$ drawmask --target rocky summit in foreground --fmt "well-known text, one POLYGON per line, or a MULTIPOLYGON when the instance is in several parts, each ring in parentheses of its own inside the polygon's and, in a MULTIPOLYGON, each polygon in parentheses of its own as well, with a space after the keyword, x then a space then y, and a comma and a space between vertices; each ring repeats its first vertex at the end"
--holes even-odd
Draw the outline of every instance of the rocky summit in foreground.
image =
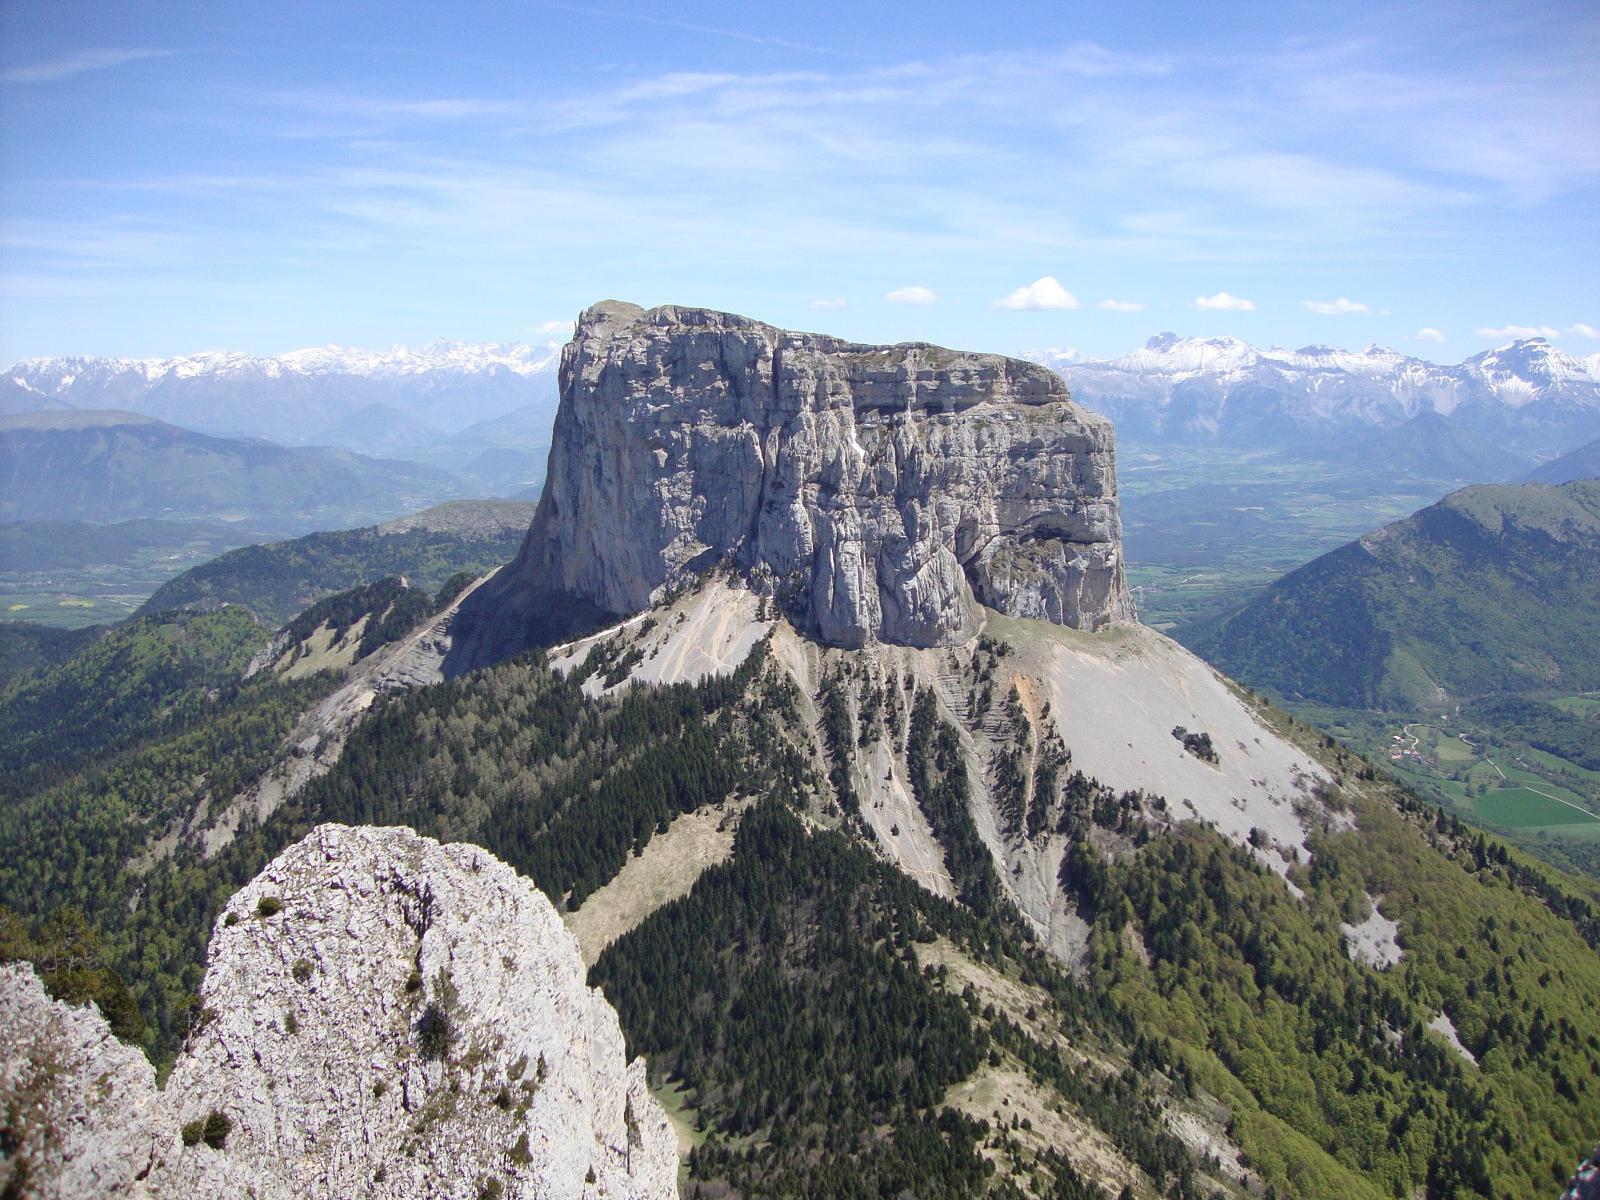
POLYGON ((483 610, 463 666, 490 661, 533 641, 549 641, 551 612, 580 608, 595 618, 636 613, 709 566, 730 562, 779 602, 798 627, 825 643, 853 648, 876 641, 923 647, 964 642, 978 629, 976 601, 1011 615, 1096 630, 1134 615, 1123 573, 1111 425, 1072 403, 1060 378, 1035 363, 920 344, 864 346, 703 309, 602 302, 583 312, 561 362, 561 395, 545 492, 522 553, 477 600, 483 610))
POLYGON ((403 829, 323 825, 286 851, 228 903, 213 933, 198 1025, 162 1091, 145 1056, 113 1039, 97 1014, 50 1000, 27 965, 0 967, 0 1099, 9 1141, 0 1187, 6 1195, 254 1197, 558 1197, 662 1198, 676 1196, 677 1148, 665 1115, 646 1090, 644 1060, 627 1061, 616 1014, 586 983, 577 945, 542 895, 501 861, 476 846, 440 844, 403 829))

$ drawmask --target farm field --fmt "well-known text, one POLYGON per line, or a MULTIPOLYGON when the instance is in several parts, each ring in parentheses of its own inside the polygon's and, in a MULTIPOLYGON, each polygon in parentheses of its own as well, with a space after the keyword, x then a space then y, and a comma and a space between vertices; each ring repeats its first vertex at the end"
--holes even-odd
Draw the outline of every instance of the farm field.
POLYGON ((78 522, 25 522, 0 525, 0 620, 24 621, 62 628, 121 622, 167 580, 234 547, 259 540, 263 535, 241 526, 149 520, 99 526, 78 522))
POLYGON ((1409 786, 1465 819, 1484 825, 1562 867, 1600 878, 1600 774, 1520 741, 1514 728, 1482 728, 1458 716, 1379 713, 1302 704, 1289 704, 1295 715, 1356 749, 1409 786), (1417 737, 1417 755, 1390 756, 1411 744, 1403 729, 1417 737))
POLYGON ((1524 786, 1496 788, 1480 796, 1466 798, 1466 803, 1477 817, 1486 822, 1507 829, 1539 827, 1563 827, 1569 825, 1600 825, 1600 817, 1583 813, 1567 804, 1524 786))

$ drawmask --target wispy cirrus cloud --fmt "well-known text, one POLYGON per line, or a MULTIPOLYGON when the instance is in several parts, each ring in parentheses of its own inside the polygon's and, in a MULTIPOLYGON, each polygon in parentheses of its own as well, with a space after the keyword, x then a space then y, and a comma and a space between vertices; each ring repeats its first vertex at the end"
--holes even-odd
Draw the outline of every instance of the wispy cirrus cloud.
POLYGON ((1476 329, 1477 335, 1484 338, 1501 339, 1507 338, 1520 339, 1542 338, 1551 339, 1559 338, 1562 334, 1559 329, 1546 325, 1537 326, 1509 324, 1501 327, 1480 327, 1476 329))
POLYGON ((1447 58, 1435 58, 1435 70, 1419 69, 1396 53, 1375 53, 1370 44, 1357 40, 1300 46, 1284 52, 1270 68, 1275 93, 1290 111, 1316 110, 1324 114, 1331 127, 1393 159, 1408 159, 1424 171, 1491 183, 1521 203, 1534 203, 1593 178, 1600 169, 1600 142, 1595 114, 1600 113, 1600 82, 1591 66, 1600 47, 1600 24, 1556 19, 1543 52, 1523 59, 1510 52, 1496 67, 1493 87, 1485 87, 1473 72, 1446 69, 1447 58))
POLYGON ((538 7, 586 16, 679 29, 683 31, 743 42, 752 45, 846 57, 856 57, 855 52, 766 34, 756 34, 745 30, 694 22, 647 12, 620 10, 542 0, 538 7))
POLYGON ((1577 322, 1567 327, 1561 328, 1544 325, 1509 324, 1501 327, 1480 327, 1475 331, 1480 337, 1501 339, 1505 338, 1522 339, 1541 337, 1552 340, 1567 336, 1589 339, 1600 339, 1600 330, 1586 323, 1577 322))
POLYGON ((0 70, 0 83, 47 83, 94 71, 118 67, 135 61, 168 56, 176 51, 160 49, 123 47, 84 50, 46 61, 0 70))
POLYGON ((1345 297, 1330 301, 1303 300, 1302 305, 1308 311, 1318 315, 1327 316, 1350 315, 1370 315, 1372 311, 1371 307, 1364 303, 1351 300, 1345 297))
MULTIPOLYGON (((1302 244, 1318 228, 1334 239, 1372 236, 1424 212, 1465 202, 1463 192, 1393 166, 1340 159, 1336 142, 1307 136, 1306 148, 1263 145, 1258 114, 1204 84, 1191 63, 1082 45, 1055 52, 974 54, 846 70, 666 72, 569 95, 399 95, 326 87, 233 92, 241 130, 277 127, 284 137, 344 140, 385 136, 407 151, 447 138, 455 157, 482 155, 486 164, 561 161, 571 189, 635 193, 641 206, 672 190, 735 208, 741 190, 782 222, 791 215, 868 221, 933 244, 952 235, 992 246, 1096 248, 1154 258, 1259 259, 1268 248, 1302 244), (1140 221, 1126 197, 1162 193, 1175 206, 1158 221, 1140 221), (1030 138, 1054 127, 1067 152, 1042 158, 1031 150, 1030 138), (1075 197, 1067 206, 1039 203, 1044 195, 1075 197)), ((1283 88, 1270 66, 1231 67, 1258 89, 1283 88)))
MULTIPOLYGON (((753 20, 745 30, 578 5, 547 5, 617 22, 619 47, 640 23, 682 28, 705 55, 622 55, 604 71, 486 71, 337 74, 290 70, 247 88, 226 74, 191 88, 201 101, 185 119, 214 132, 220 153, 169 157, 149 170, 88 165, 82 179, 49 181, 34 212, 0 214, 31 233, 7 268, 32 281, 94 269, 81 247, 95 247, 111 276, 151 246, 151 268, 200 280, 228 271, 242 294, 282 264, 325 274, 328 310, 392 304, 395 277, 447 304, 504 292, 508 274, 552 290, 534 311, 551 312, 588 282, 628 296, 693 290, 720 303, 783 296, 795 316, 849 294, 855 334, 882 317, 889 334, 1006 339, 1022 326, 1009 313, 1072 307, 1034 283, 1006 292, 1044 263, 1073 263, 1074 278, 1163 306, 1218 314, 1256 313, 1262 336, 1298 336, 1272 324, 1312 324, 1299 282, 1335 262, 1390 275, 1381 282, 1351 274, 1345 286, 1465 332, 1474 316, 1403 294, 1409 265, 1477 251, 1477 221, 1558 195, 1575 207, 1600 181, 1600 96, 1588 49, 1497 64, 1495 86, 1396 39, 1328 36, 1219 55, 1209 43, 1158 52, 1089 44, 868 59, 792 43, 753 20), (1195 294, 1226 277, 1252 295, 1195 294), (937 273, 940 289, 884 287, 937 273), (747 284, 758 261, 783 288, 747 284)), ((5 71, 10 82, 42 82, 167 51, 98 51, 5 71)), ((1084 313, 1082 337, 1121 337, 1109 315, 1143 310, 1135 300, 1081 300, 1051 279, 1084 313)), ((1372 314, 1375 336, 1404 337, 1413 325, 1384 329, 1382 309, 1372 314)), ((1585 311, 1577 295, 1536 311, 1585 311)))

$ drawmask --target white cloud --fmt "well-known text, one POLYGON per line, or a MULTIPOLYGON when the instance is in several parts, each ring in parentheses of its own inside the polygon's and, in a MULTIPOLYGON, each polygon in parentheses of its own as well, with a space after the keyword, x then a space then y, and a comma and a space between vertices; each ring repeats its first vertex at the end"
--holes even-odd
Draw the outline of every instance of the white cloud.
POLYGON ((1371 310, 1368 305, 1343 297, 1330 301, 1320 301, 1306 300, 1302 302, 1307 310, 1316 314, 1328 316, 1361 314, 1370 316, 1371 310))
POLYGON ((1481 327, 1476 330, 1478 336, 1486 338, 1501 338, 1524 339, 1541 337, 1551 339, 1561 337, 1561 331, 1546 325, 1538 327, 1510 324, 1503 327, 1481 327))
POLYGON ((1422 327, 1413 336, 1414 340, 1435 343, 1443 343, 1448 339, 1443 332, 1434 327, 1422 327))
POLYGON ((991 302, 991 308, 1014 311, 1069 310, 1081 308, 1081 303, 1052 276, 1045 276, 1028 285, 1019 287, 1005 297, 991 302))
POLYGON ((1101 310, 1119 313, 1131 313, 1143 311, 1146 307, 1143 303, 1113 299, 1105 299, 1097 303, 1095 307, 1101 310))
POLYGON ((810 300, 808 307, 813 310, 822 311, 840 310, 847 307, 848 301, 843 298, 822 298, 810 300))
POLYGON ((1572 335, 1588 339, 1600 339, 1600 331, 1588 324, 1579 322, 1571 326, 1567 331, 1572 335))
POLYGON ((1193 303, 1194 308, 1204 311, 1251 312, 1257 308, 1253 301, 1234 296, 1226 292, 1219 292, 1211 296, 1198 297, 1193 303))
POLYGON ((930 306, 937 302, 938 296, 932 289, 922 286, 913 285, 899 288, 885 294, 884 299, 890 303, 923 306, 930 306))
POLYGON ((565 339, 570 337, 575 329, 575 322, 571 320, 548 320, 537 326, 535 332, 545 337, 565 339))
POLYGON ((11 83, 30 83, 49 82, 96 70, 110 68, 139 60, 169 55, 174 52, 166 50, 131 48, 108 48, 84 51, 46 62, 11 68, 0 73, 0 81, 11 83))

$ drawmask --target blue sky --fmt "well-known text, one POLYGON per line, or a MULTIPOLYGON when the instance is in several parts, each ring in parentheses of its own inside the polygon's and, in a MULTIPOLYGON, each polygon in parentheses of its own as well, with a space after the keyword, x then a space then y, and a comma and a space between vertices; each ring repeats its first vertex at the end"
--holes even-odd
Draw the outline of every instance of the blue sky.
POLYGON ((1003 352, 1070 346, 1095 357, 1123 353, 1157 331, 1236 334, 1261 344, 1383 344, 1453 362, 1523 329, 1544 329, 1574 354, 1600 353, 1600 9, 1591 3, 1253 4, 654 4, 189 4, 10 0, 0 8, 0 360, 60 352, 160 355, 220 347, 270 354, 305 345, 537 339, 599 297, 709 305, 870 341, 916 338, 1003 352))

